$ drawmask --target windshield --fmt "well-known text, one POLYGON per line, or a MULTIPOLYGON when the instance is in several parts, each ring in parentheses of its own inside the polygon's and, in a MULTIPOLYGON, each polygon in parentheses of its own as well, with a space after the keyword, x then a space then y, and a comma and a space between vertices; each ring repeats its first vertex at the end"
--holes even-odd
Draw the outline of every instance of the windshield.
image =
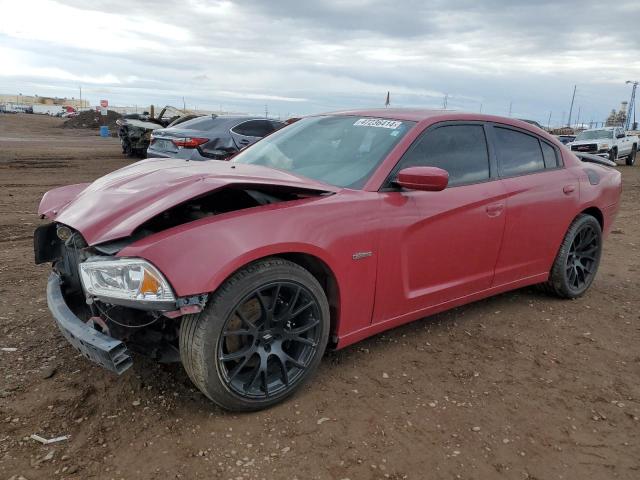
POLYGON ((609 139, 613 138, 613 130, 607 130, 601 129, 599 130, 587 130, 582 132, 577 135, 575 140, 582 140, 603 139, 609 139))
POLYGON ((361 188, 377 167, 391 150, 415 124, 415 122, 345 116, 320 116, 305 118, 267 137, 234 157, 233 162, 260 165, 287 171, 336 186, 354 188, 361 188))

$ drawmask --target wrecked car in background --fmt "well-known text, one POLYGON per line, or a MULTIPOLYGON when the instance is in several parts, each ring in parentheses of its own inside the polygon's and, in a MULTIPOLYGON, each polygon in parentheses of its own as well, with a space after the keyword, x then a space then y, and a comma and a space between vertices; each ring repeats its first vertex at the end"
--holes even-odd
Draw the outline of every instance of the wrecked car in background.
POLYGON ((282 401, 313 376, 328 345, 339 349, 388 329, 482 298, 537 283, 558 297, 572 299, 586 293, 597 274, 604 238, 612 227, 620 202, 621 174, 615 168, 581 160, 550 135, 536 127, 514 119, 478 114, 390 108, 319 115, 303 118, 237 154, 231 161, 195 162, 176 159, 148 159, 115 171, 91 183, 57 188, 45 193, 37 212, 51 222, 38 227, 34 235, 35 263, 52 262, 47 288, 47 304, 61 332, 85 357, 119 374, 132 365, 131 349, 164 362, 181 361, 190 379, 209 399, 230 410, 258 410, 282 401))
POLYGON ((165 106, 157 117, 154 117, 147 112, 140 114, 136 113, 123 115, 122 118, 117 120, 118 130, 118 136, 120 139, 123 153, 131 157, 145 158, 147 149, 150 143, 152 132, 158 129, 174 125, 196 118, 198 115, 191 112, 182 111, 170 106, 165 106))
POLYGON ((161 129, 155 129, 151 135, 151 142, 147 151, 147 158, 178 158, 188 160, 223 160, 284 126, 284 122, 262 118, 254 118, 246 116, 217 115, 207 115, 161 129))

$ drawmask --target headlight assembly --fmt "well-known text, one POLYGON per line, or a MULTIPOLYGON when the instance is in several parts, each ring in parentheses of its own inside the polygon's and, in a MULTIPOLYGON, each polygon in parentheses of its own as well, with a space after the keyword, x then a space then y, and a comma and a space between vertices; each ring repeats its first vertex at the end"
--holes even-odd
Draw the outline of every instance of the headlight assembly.
POLYGON ((117 303, 123 303, 116 300, 126 301, 128 303, 142 302, 146 303, 163 302, 175 302, 175 297, 169 283, 155 267, 143 259, 129 258, 115 260, 89 260, 80 264, 80 275, 86 294, 106 299, 112 299, 117 303))

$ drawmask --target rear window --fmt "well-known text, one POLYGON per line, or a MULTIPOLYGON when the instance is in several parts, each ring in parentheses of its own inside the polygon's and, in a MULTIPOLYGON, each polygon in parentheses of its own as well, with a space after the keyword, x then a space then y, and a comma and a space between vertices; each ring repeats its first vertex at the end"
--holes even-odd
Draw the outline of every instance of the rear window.
POLYGON ((515 176, 540 171, 545 168, 545 164, 539 140, 533 136, 513 130, 499 127, 495 127, 496 147, 499 165, 499 169, 500 175, 504 177, 515 176))
POLYGON ((544 163, 546 168, 554 168, 558 166, 557 156, 555 148, 545 142, 541 142, 541 145, 544 159, 544 163))
POLYGON ((210 116, 206 116, 204 117, 200 117, 190 120, 184 122, 180 124, 180 128, 191 129, 189 130, 206 131, 210 130, 214 127, 215 118, 210 116))

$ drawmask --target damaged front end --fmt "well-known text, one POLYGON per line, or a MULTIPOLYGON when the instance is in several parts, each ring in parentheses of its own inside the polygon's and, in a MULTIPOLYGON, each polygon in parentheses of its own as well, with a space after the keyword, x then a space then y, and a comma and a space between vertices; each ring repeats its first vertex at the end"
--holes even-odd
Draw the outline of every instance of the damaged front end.
POLYGON ((105 368, 120 375, 132 365, 130 349, 161 362, 179 362, 178 341, 180 318, 183 314, 200 312, 207 299, 207 295, 176 298, 171 287, 154 266, 142 259, 118 258, 112 255, 119 249, 117 245, 108 245, 106 249, 88 246, 80 234, 65 225, 54 222, 37 228, 34 234, 35 263, 51 262, 54 268, 48 280, 47 293, 48 304, 59 328, 68 341, 86 357, 105 368))
MULTIPOLYGON (((188 199, 164 209, 150 209, 133 230, 121 229, 123 235, 112 239, 115 228, 121 227, 133 218, 123 210, 121 220, 100 234, 91 228, 106 221, 101 215, 113 215, 114 207, 109 210, 93 210, 91 214, 73 212, 83 205, 98 205, 81 185, 55 190, 44 197, 39 210, 40 214, 55 221, 36 228, 34 235, 35 264, 51 262, 53 269, 48 281, 47 296, 49 307, 61 331, 71 344, 91 360, 120 375, 132 365, 130 350, 164 363, 180 361, 179 340, 181 316, 201 312, 209 296, 205 293, 188 296, 178 296, 169 281, 155 265, 143 258, 119 255, 124 249, 148 237, 187 224, 192 224, 219 215, 284 203, 291 205, 326 195, 327 191, 282 185, 231 184, 188 199), (71 227, 75 222, 84 224, 83 232, 71 227)), ((157 196, 152 204, 157 207, 157 196)))
POLYGON ((52 222, 38 227, 34 234, 35 262, 39 264, 49 262, 54 266, 48 282, 47 296, 49 307, 61 331, 70 342, 88 358, 116 373, 123 373, 131 364, 130 349, 162 362, 180 361, 179 340, 181 316, 201 312, 206 302, 210 276, 200 277, 196 283, 185 288, 185 272, 198 271, 198 259, 189 256, 190 244, 175 244, 172 239, 191 228, 197 229, 216 222, 213 217, 231 216, 240 211, 254 212, 258 209, 269 210, 306 203, 333 193, 333 188, 268 168, 219 162, 214 165, 168 160, 160 162, 147 160, 116 171, 91 183, 57 188, 45 194, 38 209, 40 216, 52 222), (159 259, 136 251, 136 245, 171 245, 162 255, 171 257, 170 268, 159 259))

